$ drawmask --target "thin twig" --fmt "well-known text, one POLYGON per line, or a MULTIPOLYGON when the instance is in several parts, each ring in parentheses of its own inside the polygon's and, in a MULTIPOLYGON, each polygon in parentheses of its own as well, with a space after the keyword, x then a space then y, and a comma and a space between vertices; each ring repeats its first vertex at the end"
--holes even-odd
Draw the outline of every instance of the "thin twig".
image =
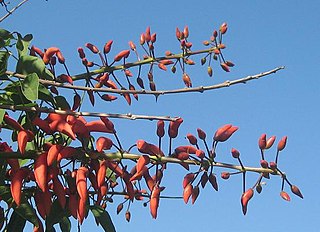
POLYGON ((151 57, 141 60, 135 61, 137 62, 132 62, 126 63, 122 65, 118 65, 102 67, 99 69, 93 70, 87 73, 84 73, 73 76, 73 80, 75 81, 76 80, 85 79, 89 76, 93 76, 98 74, 105 73, 105 72, 112 73, 113 71, 120 70, 128 69, 129 68, 143 65, 158 62, 164 60, 178 60, 184 58, 188 56, 196 55, 200 54, 207 53, 211 54, 217 48, 215 47, 209 47, 211 48, 200 50, 194 51, 190 51, 187 53, 181 53, 168 56, 157 57, 155 58, 151 57))
POLYGON ((26 106, 6 105, 2 104, 4 105, 0 105, 0 109, 5 109, 15 111, 25 111, 34 112, 49 113, 53 113, 65 115, 83 116, 98 117, 105 117, 122 119, 126 119, 135 120, 137 119, 152 120, 176 121, 179 117, 161 116, 136 115, 131 113, 125 114, 106 113, 96 112, 77 112, 70 110, 61 110, 44 107, 33 106, 33 107, 26 106))
MULTIPOLYGON (((39 80, 40 83, 48 85, 52 85, 58 87, 70 89, 82 90, 86 91, 90 90, 96 92, 104 92, 118 94, 123 94, 127 93, 132 94, 136 94, 157 95, 155 96, 170 94, 183 93, 194 92, 198 92, 202 93, 205 91, 223 88, 242 83, 246 83, 249 81, 257 79, 275 73, 280 70, 285 68, 281 66, 271 70, 254 75, 252 75, 242 78, 234 80, 229 81, 229 80, 222 83, 217 84, 208 86, 201 86, 192 88, 188 88, 168 90, 164 90, 152 91, 143 89, 141 90, 124 90, 120 89, 102 88, 94 88, 81 86, 69 85, 52 81, 44 80, 39 80)), ((24 78, 27 76, 9 71, 5 71, 7 75, 14 76, 20 78, 24 78)))
POLYGON ((21 1, 18 5, 13 8, 5 15, 1 18, 0 17, 0 22, 1 22, 8 17, 21 6, 29 0, 24 0, 22 1, 21 1))

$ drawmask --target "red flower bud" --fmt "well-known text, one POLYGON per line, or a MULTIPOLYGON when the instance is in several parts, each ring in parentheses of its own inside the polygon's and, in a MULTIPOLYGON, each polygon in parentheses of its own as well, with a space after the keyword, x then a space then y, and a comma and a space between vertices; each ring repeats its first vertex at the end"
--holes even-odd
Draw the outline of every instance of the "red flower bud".
POLYGON ((187 88, 192 87, 192 85, 190 77, 188 74, 184 73, 182 78, 184 83, 185 84, 187 88))
POLYGON ((151 42, 154 43, 156 42, 156 33, 153 33, 151 36, 151 42))
POLYGON ((265 160, 260 160, 260 164, 262 168, 268 168, 268 162, 265 160))
POLYGON ((117 214, 118 214, 122 211, 123 207, 123 203, 120 203, 117 207, 117 214))
POLYGON ((195 176, 194 173, 189 173, 185 175, 183 181, 183 185, 182 183, 184 189, 185 188, 186 188, 188 184, 189 184, 193 181, 195 176))
POLYGON ((140 37, 140 45, 143 45, 145 42, 145 35, 143 32, 140 37))
POLYGON ((293 193, 303 199, 303 196, 298 187, 294 185, 291 185, 291 189, 292 193, 293 193))
POLYGON ((188 132, 187 136, 186 136, 190 143, 190 144, 195 145, 197 144, 197 138, 193 135, 189 133, 188 132))
POLYGON ((164 122, 163 120, 159 120, 157 123, 157 134, 159 137, 163 137, 165 133, 164 128, 164 122))
POLYGON ((136 49, 136 48, 135 44, 131 41, 129 41, 129 45, 131 49, 131 50, 135 51, 136 49))
POLYGON ((211 173, 209 176, 209 181, 213 188, 217 191, 218 191, 218 186, 217 182, 216 177, 215 175, 211 173))
POLYGON ((179 29, 180 28, 176 28, 176 37, 179 41, 180 40, 181 34, 181 33, 179 29))
POLYGON ((113 41, 114 40, 111 40, 107 42, 104 47, 104 54, 106 54, 110 52, 113 41))
POLYGON ((290 197, 288 193, 284 191, 282 191, 281 190, 280 195, 284 200, 289 201, 290 201, 290 197))
POLYGON ((262 185, 260 184, 259 183, 256 187, 256 191, 260 194, 262 191, 262 185))
POLYGON ((188 38, 189 34, 189 30, 187 25, 186 27, 185 25, 183 33, 184 37, 184 38, 188 38))
POLYGON ((228 67, 233 67, 234 65, 235 64, 230 61, 227 61, 225 62, 228 67))
POLYGON ((189 199, 192 194, 192 192, 193 188, 191 184, 189 183, 184 189, 183 194, 183 198, 185 203, 187 204, 189 199))
POLYGON ((276 170, 277 168, 277 164, 274 162, 270 162, 269 165, 272 170, 276 170))
POLYGON ((277 148, 278 151, 282 151, 285 147, 287 142, 287 136, 286 136, 282 137, 282 138, 279 142, 277 148))
POLYGON ((207 71, 208 74, 211 78, 213 75, 213 70, 211 66, 208 66, 207 71))
POLYGON ((224 22, 220 27, 219 29, 221 33, 221 34, 225 34, 228 28, 227 23, 224 22))
POLYGON ((95 54, 99 53, 99 49, 94 45, 90 43, 86 43, 85 45, 89 50, 95 54))
POLYGON ((179 127, 183 121, 183 119, 181 118, 179 118, 175 121, 171 121, 169 125, 169 129, 168 133, 170 138, 176 138, 178 134, 178 131, 179 127))
POLYGON ((265 149, 270 149, 268 148, 272 147, 272 145, 273 145, 276 138, 276 136, 272 136, 267 140, 265 149))
POLYGON ((206 138, 206 134, 202 129, 198 128, 197 129, 198 136, 201 140, 205 140, 206 138))
POLYGON ((253 196, 254 192, 252 188, 249 189, 245 192, 242 194, 241 199, 242 210, 244 215, 246 214, 247 210, 248 203, 249 201, 253 196))
POLYGON ((199 195, 199 193, 200 191, 198 186, 195 186, 192 190, 192 204, 194 204, 196 200, 199 195))
POLYGON ((221 174, 221 178, 226 180, 230 178, 230 173, 228 172, 222 172, 221 174))
POLYGON ((240 154, 241 153, 237 150, 233 148, 232 149, 231 151, 233 158, 239 158, 240 154))
POLYGON ((258 142, 259 147, 261 150, 265 149, 266 145, 266 134, 262 134, 259 139, 258 142))
POLYGON ((130 211, 126 211, 125 216, 126 220, 129 222, 130 222, 131 216, 131 215, 130 211))
POLYGON ((207 176, 207 172, 204 172, 201 177, 200 181, 202 188, 204 188, 209 179, 208 174, 207 176))
POLYGON ((202 150, 197 150, 196 152, 196 156, 201 159, 203 159, 205 156, 205 152, 202 150))
POLYGON ((230 70, 229 66, 225 63, 221 63, 220 65, 224 71, 229 72, 230 72, 230 70))
POLYGON ((79 57, 82 59, 85 58, 85 54, 83 48, 81 47, 79 47, 78 50, 79 57))
POLYGON ((238 130, 238 127, 232 126, 230 123, 219 128, 216 132, 214 136, 214 140, 216 141, 223 142, 230 138, 233 133, 238 130))

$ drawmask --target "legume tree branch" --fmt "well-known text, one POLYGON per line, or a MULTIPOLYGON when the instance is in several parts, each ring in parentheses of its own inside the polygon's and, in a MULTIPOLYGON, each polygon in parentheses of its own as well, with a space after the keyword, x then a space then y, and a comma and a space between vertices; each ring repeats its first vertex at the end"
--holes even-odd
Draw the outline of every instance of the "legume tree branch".
POLYGON ((1 22, 7 18, 8 17, 21 6, 29 0, 24 0, 22 1, 18 4, 18 5, 13 8, 5 15, 1 18, 0 17, 0 22, 1 22))
POLYGON ((155 120, 174 121, 178 119, 178 117, 162 116, 158 116, 138 115, 129 113, 127 114, 104 113, 98 112, 77 112, 70 110, 61 110, 44 107, 32 106, 26 106, 6 105, 2 104, 1 106, 0 104, 0 109, 5 109, 15 111, 25 111, 34 112, 49 113, 53 113, 65 115, 83 116, 100 117, 105 117, 123 119, 138 120, 136 119, 155 120))
MULTIPOLYGON (((71 85, 61 83, 53 81, 39 79, 40 83, 47 85, 52 85, 58 87, 70 89, 81 90, 87 91, 90 90, 96 92, 104 92, 118 94, 123 94, 127 93, 132 94, 138 94, 155 95, 155 96, 180 93, 198 92, 203 93, 201 92, 217 89, 228 87, 238 84, 244 84, 250 81, 255 80, 268 75, 275 73, 280 70, 285 68, 284 66, 280 66, 271 70, 259 73, 259 74, 252 75, 234 80, 228 80, 224 82, 218 84, 207 86, 202 86, 190 88, 186 88, 169 90, 164 90, 152 91, 143 89, 141 90, 126 90, 106 88, 94 88, 81 86, 71 85)), ((6 71, 6 74, 10 76, 14 76, 18 78, 24 78, 27 76, 9 71, 6 71)))
MULTIPOLYGON (((206 160, 204 161, 200 162, 200 161, 188 159, 189 160, 182 160, 172 157, 166 156, 158 157, 160 156, 149 155, 151 162, 164 164, 166 163, 179 164, 183 163, 191 165, 195 165, 198 166, 203 165, 204 162, 209 166, 224 168, 236 170, 243 172, 246 171, 250 172, 263 173, 267 173, 277 175, 282 175, 278 171, 267 168, 263 168, 244 166, 236 165, 227 163, 219 162, 210 162, 206 160)), ((90 156, 91 158, 102 159, 112 160, 116 161, 125 160, 138 160, 141 156, 140 154, 136 154, 124 152, 102 153, 95 152, 97 153, 91 153, 90 156)), ((12 159, 36 159, 39 154, 36 152, 27 152, 23 155, 19 152, 0 152, 0 160, 9 158, 12 159)))

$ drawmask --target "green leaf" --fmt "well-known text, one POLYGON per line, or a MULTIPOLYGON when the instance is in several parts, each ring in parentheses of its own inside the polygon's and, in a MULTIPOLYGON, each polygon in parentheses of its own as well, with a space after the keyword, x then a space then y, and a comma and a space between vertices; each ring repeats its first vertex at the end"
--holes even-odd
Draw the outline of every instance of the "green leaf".
POLYGON ((6 231, 23 232, 26 222, 26 220, 19 214, 15 211, 14 211, 10 217, 10 219, 6 229, 6 231))
POLYGON ((56 232, 55 228, 52 226, 48 227, 47 226, 45 231, 48 232, 56 232))
POLYGON ((29 34, 22 38, 21 34, 17 33, 18 37, 17 44, 16 42, 16 47, 18 51, 19 57, 26 55, 27 55, 28 51, 28 48, 30 43, 33 38, 34 37, 30 34, 29 34))
POLYGON ((42 79, 49 80, 54 80, 54 76, 51 71, 46 68, 44 71, 42 78, 42 79))
POLYGON ((10 188, 9 186, 0 186, 0 193, 1 199, 5 201, 6 203, 11 204, 12 200, 12 198, 10 188))
POLYGON ((49 90, 41 84, 39 84, 38 93, 38 97, 40 100, 44 100, 45 101, 50 102, 55 105, 56 103, 56 102, 53 96, 49 90))
MULTIPOLYGON (((7 165, 7 161, 6 163, 5 159, 1 159, 3 160, 0 160, 0 186, 6 185, 5 184, 6 179, 7 165)), ((0 225, 1 223, 1 215, 0 217, 0 225)))
POLYGON ((22 92, 23 94, 28 100, 33 101, 37 100, 38 98, 39 79, 38 75, 35 73, 31 73, 33 74, 28 74, 22 83, 22 92))
POLYGON ((4 51, 0 51, 0 76, 4 75, 7 70, 8 59, 10 55, 9 53, 4 51))
POLYGON ((40 78, 45 72, 45 65, 43 61, 39 58, 34 56, 24 55, 20 57, 19 58, 16 68, 16 72, 21 74, 26 75, 33 73, 37 73, 40 78))
POLYGON ((8 31, 3 29, 0 29, 0 48, 7 46, 9 43, 10 45, 10 38, 13 38, 12 34, 8 31))
POLYGON ((106 177, 110 178, 111 181, 116 182, 117 182, 116 179, 116 174, 113 172, 115 171, 113 171, 109 168, 107 168, 106 171, 106 177))
POLYGON ((12 38, 12 36, 10 32, 4 29, 0 29, 0 38, 5 40, 11 38, 12 38))
POLYGON ((62 232, 70 232, 71 230, 71 223, 68 217, 64 217, 60 220, 59 225, 62 232))
POLYGON ((14 212, 16 212, 18 214, 23 218, 28 221, 32 223, 33 225, 38 227, 39 225, 38 219, 36 213, 34 209, 29 203, 24 196, 23 201, 18 208, 17 206, 14 212))
POLYGON ((91 208, 90 209, 96 219, 101 225, 103 228, 105 232, 116 232, 116 231, 110 216, 108 212, 101 207, 97 205, 93 205, 89 207, 91 208))
POLYGON ((54 227, 52 226, 60 222, 62 218, 66 216, 66 212, 63 208, 62 210, 60 203, 59 204, 58 200, 55 200, 52 205, 50 213, 47 217, 46 220, 46 227, 54 227))
POLYGON ((11 104, 12 106, 13 102, 13 101, 10 96, 9 97, 7 93, 1 93, 0 96, 0 103, 8 105, 9 104, 11 104))
POLYGON ((0 124, 2 124, 3 120, 6 110, 4 109, 0 109, 0 124))
POLYGON ((56 102, 56 106, 61 109, 64 110, 70 110, 70 106, 68 102, 65 97, 61 96, 57 96, 55 97, 54 97, 56 102))
POLYGON ((19 163, 19 164, 21 167, 28 163, 31 159, 18 159, 19 163))

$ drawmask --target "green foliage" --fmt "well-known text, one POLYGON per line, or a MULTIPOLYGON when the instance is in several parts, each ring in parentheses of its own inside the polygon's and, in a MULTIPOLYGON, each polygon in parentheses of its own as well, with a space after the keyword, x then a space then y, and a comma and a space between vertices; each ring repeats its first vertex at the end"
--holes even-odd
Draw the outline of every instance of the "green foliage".
POLYGON ((24 228, 26 224, 26 220, 18 213, 15 211, 14 211, 11 216, 8 224, 6 230, 7 228, 7 231, 23 232, 24 228))
POLYGON ((68 217, 64 217, 60 220, 59 225, 59 226, 62 232, 70 232, 71 230, 71 223, 69 218, 68 217))
MULTIPOLYGON (((39 224, 37 216, 34 209, 29 203, 25 197, 26 196, 23 196, 21 205, 18 207, 14 205, 13 206, 13 211, 8 224, 8 231, 23 231, 26 221, 28 221, 34 225, 39 227, 39 224)), ((0 196, 9 206, 13 201, 9 186, 3 185, 1 186, 0 187, 0 196)))
POLYGON ((23 94, 28 100, 33 101, 37 100, 38 98, 39 76, 35 73, 31 73, 33 74, 28 74, 22 83, 22 92, 23 94))
POLYGON ((65 97, 61 96, 58 96, 54 97, 54 99, 56 103, 56 107, 62 110, 70 110, 71 107, 70 106, 68 102, 65 97))
POLYGON ((38 218, 37 217, 34 209, 29 203, 26 199, 25 197, 24 200, 21 204, 20 206, 15 208, 15 212, 21 216, 21 217, 30 222, 35 226, 39 226, 38 218))
POLYGON ((101 225, 104 230, 104 231, 109 232, 114 232, 116 231, 111 219, 110 215, 109 214, 106 210, 101 207, 96 205, 92 205, 91 207, 90 205, 90 209, 94 216, 97 222, 101 225))
POLYGON ((0 51, 0 76, 4 75, 7 70, 7 65, 8 59, 10 55, 8 52, 4 51, 0 51))
POLYGON ((39 76, 42 76, 45 72, 45 65, 43 61, 39 58, 34 56, 27 55, 23 55, 19 57, 16 68, 16 72, 21 74, 26 75, 30 74, 35 73, 39 76))
POLYGON ((0 29, 0 48, 2 48, 9 45, 10 43, 10 39, 14 38, 13 37, 12 35, 9 31, 2 29, 0 29))
POLYGON ((20 33, 17 33, 18 39, 16 45, 16 47, 18 51, 19 57, 26 55, 27 55, 29 46, 31 41, 33 38, 34 37, 30 34, 25 35, 27 36, 22 37, 20 33))
MULTIPOLYGON (((58 200, 55 200, 52 205, 50 213, 46 219, 46 227, 49 228, 53 228, 54 225, 60 223, 60 222, 65 220, 64 219, 66 216, 67 218, 66 211, 61 208, 61 205, 60 205, 58 200)), ((64 222, 62 222, 63 225, 64 222)))
POLYGON ((52 94, 50 92, 44 85, 40 84, 38 86, 38 98, 41 100, 52 103, 54 105, 56 105, 56 101, 52 94))

